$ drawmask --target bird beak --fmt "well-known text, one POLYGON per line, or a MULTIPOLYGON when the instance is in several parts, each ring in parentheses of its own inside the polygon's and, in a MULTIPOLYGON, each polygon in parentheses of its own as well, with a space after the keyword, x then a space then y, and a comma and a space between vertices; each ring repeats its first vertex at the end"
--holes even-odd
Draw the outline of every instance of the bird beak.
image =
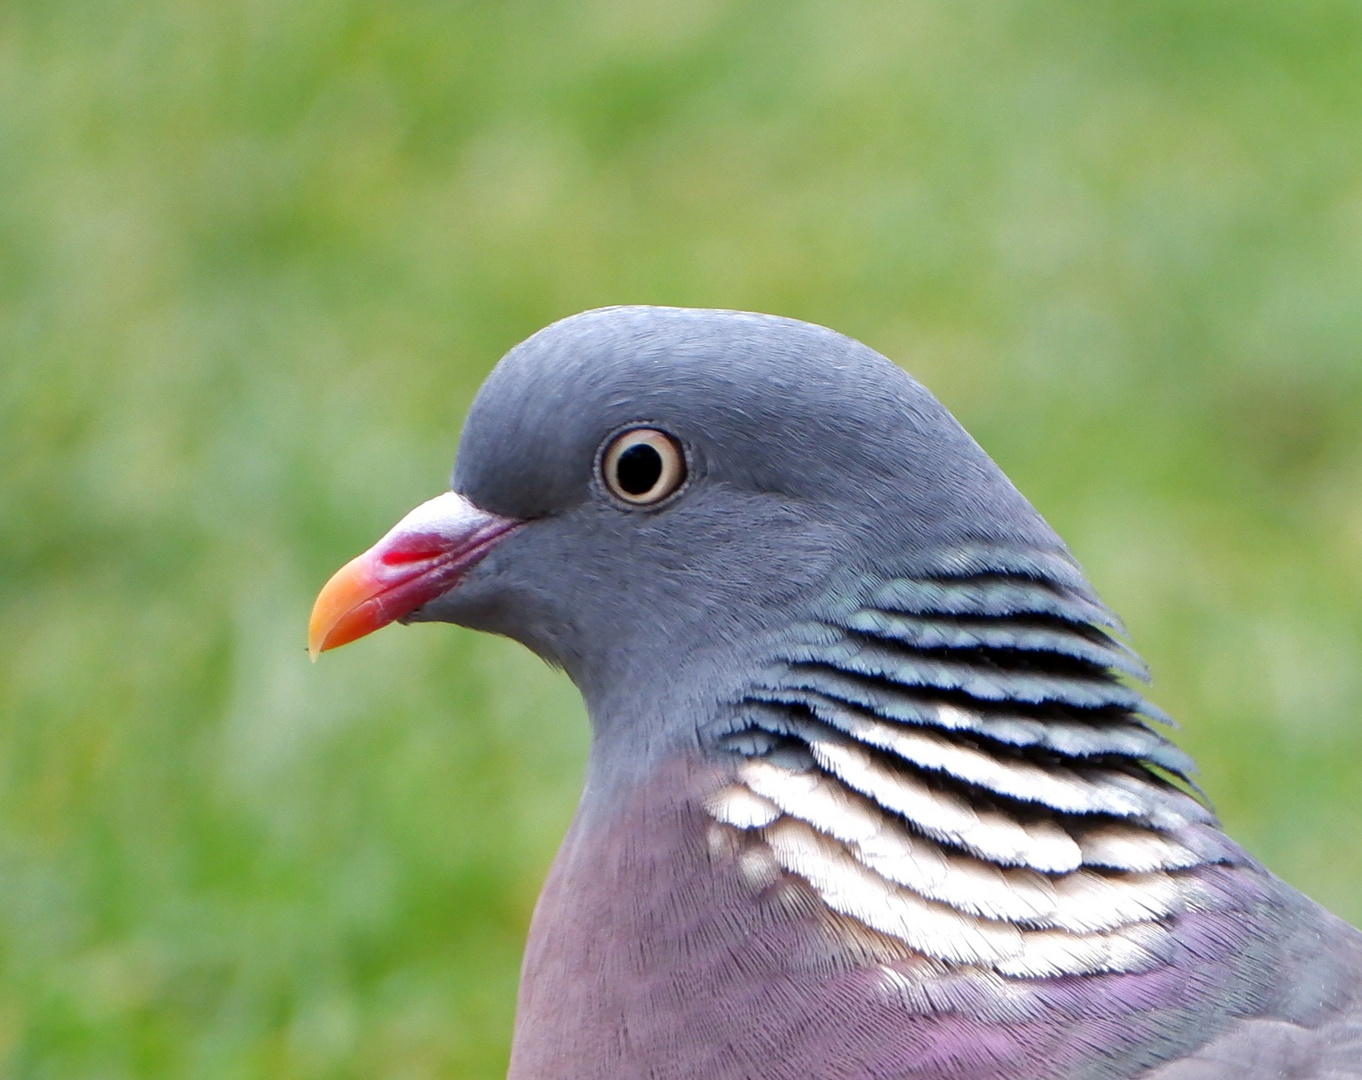
POLYGON ((349 643, 409 614, 455 586, 503 537, 523 522, 486 512, 455 492, 448 492, 418 506, 367 551, 347 563, 330 578, 316 599, 310 619, 308 637, 309 654, 314 661, 321 652, 349 643))

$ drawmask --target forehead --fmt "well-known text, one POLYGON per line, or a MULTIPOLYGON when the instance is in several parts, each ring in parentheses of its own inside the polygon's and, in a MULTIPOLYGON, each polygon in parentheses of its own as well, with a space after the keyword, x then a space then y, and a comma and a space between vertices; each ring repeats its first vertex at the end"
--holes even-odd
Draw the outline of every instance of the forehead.
POLYGON ((597 446, 613 432, 633 422, 661 423, 692 444, 737 448, 755 439, 759 447, 779 443, 787 454, 805 433, 826 440, 841 431, 860 440, 873 435, 877 417, 900 424, 917 384, 871 349, 824 328, 765 315, 680 309, 618 308, 589 312, 552 325, 513 349, 495 368, 478 393, 464 429, 454 480, 457 489, 501 512, 547 513, 580 494, 588 478, 597 446))

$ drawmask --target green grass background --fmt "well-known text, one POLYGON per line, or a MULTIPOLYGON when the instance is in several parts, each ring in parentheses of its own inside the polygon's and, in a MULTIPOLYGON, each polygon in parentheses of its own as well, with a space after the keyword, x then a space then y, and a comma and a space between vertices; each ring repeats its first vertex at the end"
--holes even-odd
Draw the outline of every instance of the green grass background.
POLYGON ((1355 921, 1362 912, 1362 9, 1346 0, 488 0, 6 0, 0 7, 0 1076, 20 1078, 478 1078, 504 1074, 520 945, 537 888, 575 800, 587 732, 573 688, 512 645, 444 627, 393 628, 309 666, 302 645, 310 599, 331 570, 444 485, 462 416, 481 378, 503 350, 553 318, 603 303, 644 302, 753 308, 824 322, 876 346, 933 387, 1057 527, 1131 629, 1230 829, 1281 874, 1355 921))

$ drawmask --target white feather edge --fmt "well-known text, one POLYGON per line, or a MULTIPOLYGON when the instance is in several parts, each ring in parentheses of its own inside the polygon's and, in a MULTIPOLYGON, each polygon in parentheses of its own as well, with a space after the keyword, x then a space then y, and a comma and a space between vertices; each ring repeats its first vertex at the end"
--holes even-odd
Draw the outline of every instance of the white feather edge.
POLYGON ((843 846, 802 822, 785 816, 764 829, 764 835, 778 864, 809 882, 830 908, 901 941, 918 952, 948 962, 991 966, 1003 974, 1018 977, 1042 977, 1050 975, 1143 970, 1157 962, 1157 951, 1166 932, 1155 923, 1141 923, 1109 933, 1075 934, 1059 930, 1025 931, 1009 923, 975 917, 899 888, 856 861, 843 846))
MULTIPOLYGON (((1063 766, 1042 767, 1026 761, 1006 760, 938 735, 880 721, 851 710, 830 710, 814 706, 815 715, 858 741, 889 751, 926 770, 942 772, 971 784, 1024 801, 1040 804, 1062 812, 1081 814, 1104 813, 1124 817, 1145 817, 1152 813, 1155 790, 1151 786, 1147 792, 1121 784, 1107 784, 1103 780, 1086 778, 1063 766)), ((812 725, 804 725, 805 731, 813 731, 812 725)))
POLYGON ((1062 929, 1077 933, 1099 932, 1170 915, 1196 901, 1193 883, 1161 873, 1144 873, 1111 878, 1083 870, 1052 879, 1029 869, 1005 868, 948 850, 913 833, 873 804, 832 779, 813 773, 795 773, 753 761, 742 771, 746 784, 727 788, 708 803, 712 816, 743 829, 763 828, 784 814, 798 819, 847 846, 854 859, 890 882, 968 914, 1040 928, 1062 929))
POLYGON ((907 772, 894 771, 880 763, 863 747, 851 741, 817 733, 808 740, 809 751, 820 766, 886 809, 906 817, 924 834, 962 848, 986 860, 1003 865, 1025 866, 1052 874, 1076 870, 1082 863, 1082 853, 1076 841, 1055 823, 1044 821, 1023 823, 997 811, 976 809, 965 798, 950 792, 935 790, 907 772))
POLYGON ((1073 836, 1081 849, 1083 864, 1133 872, 1185 869, 1204 863, 1208 860, 1182 844, 1162 834, 1123 823, 1104 823, 1077 826, 1073 836))

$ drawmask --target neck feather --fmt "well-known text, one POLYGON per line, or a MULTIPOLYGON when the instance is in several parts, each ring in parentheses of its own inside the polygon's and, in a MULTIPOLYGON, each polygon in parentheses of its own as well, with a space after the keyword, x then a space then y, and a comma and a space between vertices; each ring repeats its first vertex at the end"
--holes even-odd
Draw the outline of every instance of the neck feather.
POLYGON ((1170 955, 1169 919, 1214 903, 1199 868, 1244 860, 1217 828, 1211 811, 1189 792, 1192 762, 1153 726, 1170 721, 1130 682, 1147 678, 1145 664, 1118 637, 1120 626, 1064 552, 980 545, 930 551, 894 575, 863 578, 824 600, 816 615, 781 639, 768 666, 735 699, 707 736, 712 752, 732 758, 734 780, 706 801, 713 818, 754 838, 776 868, 804 879, 830 908, 937 961, 1021 977, 1149 970, 1170 955))

